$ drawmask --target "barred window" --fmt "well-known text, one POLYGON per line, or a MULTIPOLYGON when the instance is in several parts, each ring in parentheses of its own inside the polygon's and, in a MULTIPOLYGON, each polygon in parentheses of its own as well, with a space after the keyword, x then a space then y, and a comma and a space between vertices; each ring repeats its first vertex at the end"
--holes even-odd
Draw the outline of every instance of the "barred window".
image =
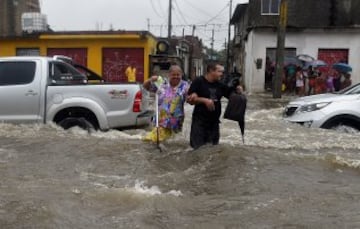
POLYGON ((280 11, 280 4, 281 0, 262 0, 261 3, 261 14, 264 15, 278 15, 280 11))

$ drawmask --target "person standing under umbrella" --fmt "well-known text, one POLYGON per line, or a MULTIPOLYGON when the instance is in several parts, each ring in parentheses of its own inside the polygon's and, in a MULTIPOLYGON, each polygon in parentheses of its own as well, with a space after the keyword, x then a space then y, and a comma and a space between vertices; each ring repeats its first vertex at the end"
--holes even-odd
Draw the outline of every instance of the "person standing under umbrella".
POLYGON ((317 73, 314 68, 310 65, 308 69, 308 91, 307 95, 309 95, 314 94, 315 90, 316 81, 317 73))
POLYGON ((335 91, 334 82, 334 70, 329 70, 326 77, 326 92, 329 93, 333 93, 335 91))
POLYGON ((350 72, 352 71, 352 67, 348 64, 347 64, 345 60, 342 60, 342 61, 335 63, 332 66, 332 68, 336 70, 336 76, 334 79, 334 85, 335 91, 338 91, 351 85, 352 83, 350 72))
POLYGON ((336 92, 340 90, 341 88, 341 73, 340 73, 337 71, 335 71, 334 73, 333 84, 335 93, 336 92))
POLYGON ((343 89, 352 85, 352 82, 350 73, 344 73, 344 79, 342 83, 341 84, 341 89, 343 89))
POLYGON ((296 94, 299 96, 304 96, 304 78, 301 67, 298 66, 296 70, 296 94))
POLYGON ((326 92, 326 77, 322 72, 318 71, 318 72, 315 83, 315 94, 321 94, 325 92, 326 92))
POLYGON ((296 84, 296 70, 297 66, 293 64, 289 64, 291 65, 286 66, 286 88, 289 94, 294 93, 296 84))

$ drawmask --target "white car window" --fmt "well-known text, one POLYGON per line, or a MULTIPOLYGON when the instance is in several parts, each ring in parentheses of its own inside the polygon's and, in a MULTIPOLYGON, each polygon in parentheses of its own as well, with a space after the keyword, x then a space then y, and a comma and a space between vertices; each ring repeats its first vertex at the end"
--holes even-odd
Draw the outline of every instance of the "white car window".
POLYGON ((344 94, 348 95, 355 94, 360 94, 360 84, 356 84, 356 85, 346 88, 338 92, 340 94, 344 94))

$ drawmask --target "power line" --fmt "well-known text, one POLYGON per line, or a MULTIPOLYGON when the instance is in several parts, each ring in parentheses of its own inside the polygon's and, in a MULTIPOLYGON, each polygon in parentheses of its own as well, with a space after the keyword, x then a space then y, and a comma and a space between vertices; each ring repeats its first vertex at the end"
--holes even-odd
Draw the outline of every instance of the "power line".
POLYGON ((151 5, 153 10, 157 16, 162 17, 164 16, 160 15, 158 11, 157 11, 155 6, 153 0, 150 0, 151 5))
POLYGON ((225 4, 227 5, 222 9, 221 8, 220 12, 206 22, 205 24, 207 24, 214 20, 215 19, 221 14, 222 14, 225 9, 227 9, 227 8, 229 4, 225 4))
POLYGON ((185 24, 189 24, 185 18, 182 12, 181 11, 181 10, 177 2, 177 0, 174 0, 175 4, 177 7, 178 11, 174 11, 178 13, 179 13, 181 17, 185 23, 185 24))
MULTIPOLYGON (((173 23, 172 27, 193 27, 195 25, 197 27, 202 27, 215 26, 220 27, 229 25, 227 24, 214 24, 208 23, 210 24, 176 24, 174 25, 173 23)), ((151 25, 151 27, 160 27, 165 25, 162 24, 156 24, 151 25)))
POLYGON ((198 8, 190 2, 188 0, 184 0, 184 2, 185 2, 190 5, 190 6, 198 11, 199 11, 207 16, 212 17, 212 15, 205 11, 200 8, 198 8))
MULTIPOLYGON (((193 31, 192 32, 194 25, 196 28, 196 32, 200 38, 204 41, 204 44, 208 44, 210 42, 218 47, 218 44, 223 44, 224 42, 222 37, 224 32, 228 31, 227 28, 229 25, 229 21, 225 20, 222 16, 229 5, 227 2, 216 14, 210 14, 202 9, 200 9, 188 0, 184 0, 182 3, 177 0, 171 0, 174 2, 168 10, 174 11, 173 14, 175 15, 176 21, 184 23, 172 24, 170 25, 172 29, 172 35, 180 36, 186 34, 191 34, 195 35, 193 31), (196 23, 189 23, 189 18, 186 14, 195 15, 199 15, 199 13, 206 15, 207 19, 201 21, 196 23), (184 7, 183 3, 186 3, 188 6, 184 12, 181 7, 185 8, 184 7), (213 22, 219 22, 217 23, 211 23, 213 22), (218 39, 214 39, 215 36, 218 39), (195 13, 190 13, 193 11, 195 13)), ((160 34, 163 34, 163 30, 169 29, 169 23, 165 23, 161 24, 153 24, 148 26, 155 32, 158 33, 160 29, 160 34)), ((154 3, 156 1, 152 0, 152 7, 155 8, 154 3)), ((159 10, 155 11, 158 12, 159 10)))
MULTIPOLYGON (((227 7, 228 7, 229 3, 226 4, 224 8, 223 8, 217 13, 215 17, 211 14, 207 12, 200 8, 199 8, 187 0, 184 0, 184 2, 191 6, 194 9, 199 12, 200 12, 205 15, 211 18, 207 21, 209 22, 219 17, 227 7)), ((218 19, 223 21, 227 21, 226 22, 228 21, 222 18, 218 19)), ((204 22, 199 22, 202 23, 204 22)))
POLYGON ((166 12, 163 7, 161 3, 161 0, 156 1, 158 2, 159 7, 162 14, 162 15, 166 15, 166 12))

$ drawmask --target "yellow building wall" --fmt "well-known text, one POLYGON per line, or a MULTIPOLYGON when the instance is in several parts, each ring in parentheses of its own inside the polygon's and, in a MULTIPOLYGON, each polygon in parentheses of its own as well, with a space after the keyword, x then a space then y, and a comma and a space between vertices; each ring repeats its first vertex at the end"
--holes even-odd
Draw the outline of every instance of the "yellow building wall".
POLYGON ((142 48, 144 51, 144 80, 149 79, 149 55, 154 54, 156 45, 156 39, 150 35, 141 36, 136 33, 132 34, 88 34, 84 35, 78 34, 68 34, 64 35, 54 34, 43 34, 36 38, 20 38, 20 37, 13 39, 0 39, 0 56, 15 56, 17 48, 38 48, 41 56, 46 56, 48 48, 87 48, 87 67, 100 75, 102 74, 102 52, 103 48, 142 48))

